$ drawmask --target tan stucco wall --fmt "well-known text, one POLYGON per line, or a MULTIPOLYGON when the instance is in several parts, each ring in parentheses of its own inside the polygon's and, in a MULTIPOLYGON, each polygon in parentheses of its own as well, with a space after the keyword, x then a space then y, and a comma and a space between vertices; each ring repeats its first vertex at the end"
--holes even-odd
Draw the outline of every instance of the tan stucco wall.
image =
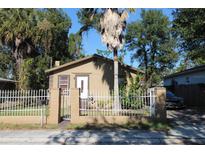
MULTIPOLYGON (((1 116, 0 119, 0 123, 13 124, 40 124, 41 122, 41 116, 1 116)), ((46 123, 46 119, 44 119, 44 123, 46 123)))
MULTIPOLYGON (((81 74, 88 75, 89 77, 89 90, 91 91, 95 91, 106 92, 113 89, 113 64, 109 63, 105 63, 105 61, 103 60, 97 59, 95 60, 89 60, 85 62, 82 62, 71 67, 72 66, 69 66, 53 72, 49 75, 52 75, 53 87, 51 88, 58 88, 58 76, 61 75, 69 75, 70 83, 70 87, 68 88, 76 88, 76 83, 75 79, 76 75, 83 75, 81 74)), ((128 78, 136 76, 136 73, 131 71, 127 69, 120 69, 119 74, 119 78, 123 75, 127 76, 125 77, 129 85, 130 83, 130 79, 128 78)))
POLYGON ((120 116, 79 116, 75 118, 72 118, 71 123, 74 124, 122 124, 133 123, 141 121, 148 119, 150 118, 148 117, 142 117, 138 116, 138 117, 120 116))
POLYGON ((60 121, 60 111, 61 105, 60 101, 61 103, 60 91, 57 87, 56 89, 51 89, 50 92, 51 97, 50 95, 49 108, 49 113, 47 123, 50 124, 58 124, 60 121))
POLYGON ((155 87, 154 90, 156 98, 155 105, 155 114, 154 112, 155 116, 154 114, 155 119, 162 121, 166 121, 167 119, 167 115, 165 103, 166 101, 166 88, 162 87, 155 87))

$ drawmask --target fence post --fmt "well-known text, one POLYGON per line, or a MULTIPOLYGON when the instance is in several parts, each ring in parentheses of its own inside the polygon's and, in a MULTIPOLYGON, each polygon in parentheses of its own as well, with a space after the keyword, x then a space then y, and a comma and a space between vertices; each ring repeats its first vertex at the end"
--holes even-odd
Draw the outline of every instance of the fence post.
POLYGON ((154 90, 155 100, 154 104, 155 102, 154 107, 154 114, 153 112, 152 116, 155 120, 165 122, 166 120, 167 115, 166 114, 166 109, 165 105, 166 101, 166 88, 162 87, 155 87, 154 90))
POLYGON ((59 89, 51 89, 50 92, 50 96, 49 109, 48 124, 58 124, 60 120, 60 106, 61 102, 60 104, 61 98, 61 90, 59 89))
POLYGON ((78 121, 78 119, 80 115, 80 90, 76 88, 75 89, 71 89, 70 91, 71 93, 70 97, 71 103, 70 101, 71 105, 71 123, 77 123, 78 121))

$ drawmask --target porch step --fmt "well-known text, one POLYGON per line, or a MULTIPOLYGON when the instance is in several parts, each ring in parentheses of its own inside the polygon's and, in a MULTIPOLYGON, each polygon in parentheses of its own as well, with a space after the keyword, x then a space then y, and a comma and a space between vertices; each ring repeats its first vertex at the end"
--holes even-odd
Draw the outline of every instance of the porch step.
POLYGON ((65 120, 61 121, 58 125, 60 129, 66 130, 66 128, 70 122, 69 120, 65 120))

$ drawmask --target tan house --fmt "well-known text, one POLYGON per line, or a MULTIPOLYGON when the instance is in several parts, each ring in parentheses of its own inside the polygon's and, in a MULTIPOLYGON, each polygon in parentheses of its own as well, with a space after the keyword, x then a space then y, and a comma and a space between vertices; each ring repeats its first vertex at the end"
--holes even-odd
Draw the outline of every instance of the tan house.
MULTIPOLYGON (((81 98, 87 98, 89 94, 89 92, 93 91, 108 92, 112 90, 113 90, 114 81, 113 60, 104 57, 96 54, 92 55, 94 56, 90 56, 74 61, 58 66, 57 66, 46 71, 48 73, 49 77, 49 89, 54 88, 52 89, 58 88, 67 89, 76 88, 80 88, 81 90, 81 98)), ((130 66, 119 63, 119 84, 125 83, 127 85, 131 84, 130 83, 130 79, 135 77, 138 74, 143 74, 144 72, 130 66)))

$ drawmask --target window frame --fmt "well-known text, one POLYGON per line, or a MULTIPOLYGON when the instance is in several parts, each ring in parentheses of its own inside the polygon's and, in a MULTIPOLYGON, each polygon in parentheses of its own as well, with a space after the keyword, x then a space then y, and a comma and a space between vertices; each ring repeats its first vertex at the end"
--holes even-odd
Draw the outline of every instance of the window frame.
POLYGON ((58 75, 58 86, 57 84, 58 88, 62 88, 59 86, 64 85, 62 86, 66 86, 68 87, 65 89, 70 89, 70 75, 58 75), (67 77, 67 84, 60 84, 60 81, 63 81, 59 79, 62 77, 67 77))

